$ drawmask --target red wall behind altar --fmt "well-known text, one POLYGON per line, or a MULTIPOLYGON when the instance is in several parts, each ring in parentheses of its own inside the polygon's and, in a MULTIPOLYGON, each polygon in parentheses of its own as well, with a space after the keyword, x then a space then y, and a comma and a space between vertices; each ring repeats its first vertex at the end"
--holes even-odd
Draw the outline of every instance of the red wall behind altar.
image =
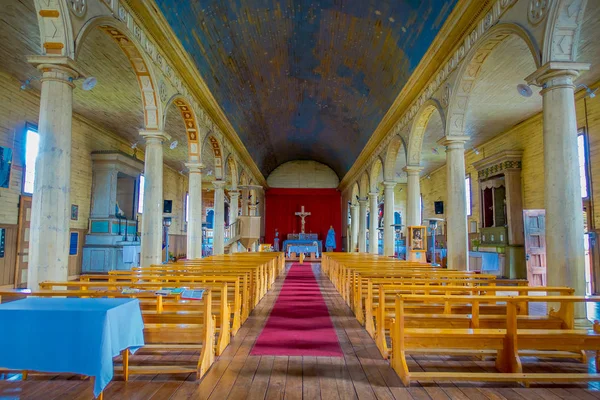
POLYGON ((301 228, 301 219, 294 213, 300 211, 302 205, 306 211, 312 214, 306 218, 305 233, 318 233, 319 239, 323 241, 323 248, 325 252, 325 241, 330 225, 334 228, 336 235, 336 251, 341 251, 341 193, 336 189, 295 189, 271 188, 266 191, 265 243, 274 244, 275 229, 279 230, 280 250, 282 250, 283 241, 287 239, 287 233, 299 233, 301 228))

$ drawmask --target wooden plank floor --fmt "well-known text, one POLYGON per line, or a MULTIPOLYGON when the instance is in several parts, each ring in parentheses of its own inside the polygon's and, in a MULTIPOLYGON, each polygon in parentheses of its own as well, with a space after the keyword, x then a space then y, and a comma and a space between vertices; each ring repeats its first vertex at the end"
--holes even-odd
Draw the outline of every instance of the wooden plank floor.
MULTIPOLYGON (((126 383, 116 376, 105 391, 105 399, 174 399, 345 399, 483 399, 541 399, 550 400, 573 399, 600 399, 600 387, 596 384, 547 384, 525 388, 514 384, 447 382, 418 384, 405 388, 387 362, 382 359, 373 341, 360 325, 328 279, 320 274, 319 264, 312 264, 328 307, 345 357, 309 357, 249 356, 252 346, 260 333, 275 302, 284 278, 279 278, 274 287, 260 303, 229 346, 201 381, 195 382, 190 375, 171 375, 139 376, 126 383)), ((0 400, 5 399, 92 399, 91 381, 68 375, 53 376, 33 375, 28 381, 20 381, 20 375, 6 375, 0 382, 0 400)), ((411 370, 437 371, 451 368, 474 372, 488 370, 493 371, 493 361, 483 361, 469 357, 445 357, 423 356, 409 359, 411 370)), ((594 366, 586 366, 573 361, 554 362, 524 359, 525 371, 544 371, 560 369, 565 372, 577 372, 594 366)), ((193 355, 176 353, 163 356, 182 360, 193 359, 193 355)))

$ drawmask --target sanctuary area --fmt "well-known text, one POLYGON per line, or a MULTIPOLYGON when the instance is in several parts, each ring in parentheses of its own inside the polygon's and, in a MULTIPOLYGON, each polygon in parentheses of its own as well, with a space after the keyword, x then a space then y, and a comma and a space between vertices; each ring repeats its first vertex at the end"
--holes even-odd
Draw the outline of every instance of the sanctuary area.
POLYGON ((600 0, 0 0, 0 399, 310 399, 600 399, 600 0))

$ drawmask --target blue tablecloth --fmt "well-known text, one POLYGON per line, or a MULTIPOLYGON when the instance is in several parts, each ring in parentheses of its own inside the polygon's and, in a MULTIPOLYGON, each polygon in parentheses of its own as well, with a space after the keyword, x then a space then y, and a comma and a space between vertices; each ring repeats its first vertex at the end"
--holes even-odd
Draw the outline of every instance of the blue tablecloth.
POLYGON ((318 246, 314 245, 292 245, 288 247, 288 251, 287 253, 288 257, 290 257, 292 252, 293 253, 315 253, 315 257, 319 257, 319 250, 318 246))
POLYGON ((144 345, 143 322, 138 299, 114 299, 44 298, 31 297, 21 300, 0 304, 0 348, 0 367, 11 369, 58 373, 67 372, 95 377, 94 394, 97 397, 113 377, 113 357, 119 355, 120 351, 128 348, 133 352, 144 345))
POLYGON ((323 249, 321 240, 284 240, 283 243, 282 251, 286 253, 288 252, 288 245, 309 245, 309 246, 316 242, 318 246, 319 252, 320 253, 322 253, 323 249))

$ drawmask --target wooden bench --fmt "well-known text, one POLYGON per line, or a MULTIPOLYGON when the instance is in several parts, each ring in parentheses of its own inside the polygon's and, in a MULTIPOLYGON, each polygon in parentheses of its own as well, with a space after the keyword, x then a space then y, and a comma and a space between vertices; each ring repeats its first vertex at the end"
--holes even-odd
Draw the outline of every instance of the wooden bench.
MULTIPOLYGON (((231 315, 230 306, 227 302, 228 287, 227 282, 219 282, 215 283, 205 282, 195 282, 193 283, 169 283, 168 286, 172 288, 179 288, 188 287, 198 289, 206 289, 211 290, 211 307, 213 307, 212 313, 215 317, 216 322, 213 328, 217 336, 216 353, 220 356, 230 342, 231 338, 231 315), (213 297, 217 301, 212 301, 213 297)), ((120 292, 124 289, 136 289, 150 291, 162 289, 163 285, 160 283, 146 283, 112 282, 107 285, 107 282, 85 282, 79 281, 57 282, 50 282, 46 281, 39 284, 41 290, 50 290, 64 287, 77 290, 97 289, 98 293, 103 293, 108 297, 105 293, 120 292)), ((137 297, 141 294, 135 293, 124 293, 133 297, 137 297)), ((174 296, 177 300, 181 300, 181 296, 174 296)), ((149 298, 153 296, 144 295, 140 295, 149 298)), ((239 312, 239 310, 235 310, 234 313, 239 312)), ((63 292, 68 292, 71 290, 66 290, 63 292)))
POLYGON ((405 319, 405 327, 410 328, 480 328, 495 329, 506 328, 506 305, 494 300, 498 292, 505 292, 516 293, 518 298, 524 299, 517 304, 518 326, 525 329, 559 329, 566 328, 569 324, 560 318, 552 316, 534 316, 528 315, 529 304, 527 300, 529 293, 544 295, 548 293, 569 296, 574 294, 574 289, 566 287, 513 287, 481 286, 477 287, 445 286, 437 288, 405 285, 379 285, 378 296, 367 301, 367 318, 366 329, 375 340, 378 348, 385 359, 389 356, 388 341, 392 321, 395 317, 395 299, 398 294, 409 295, 420 295, 429 296, 427 301, 406 300, 404 305, 405 319), (474 303, 463 303, 451 301, 441 301, 440 294, 452 298, 463 295, 478 296, 483 299, 474 303))
MULTIPOLYGON (((600 324, 596 322, 593 329, 574 329, 574 302, 600 302, 600 297, 588 298, 576 296, 433 296, 397 295, 395 305, 395 319, 392 326, 392 353, 391 364, 405 385, 409 385, 411 381, 451 380, 476 381, 511 381, 527 383, 537 381, 567 382, 578 381, 600 381, 600 374, 590 373, 565 374, 533 373, 524 373, 518 351, 525 350, 558 351, 578 353, 588 350, 596 351, 596 364, 598 369, 600 344, 600 324), (404 308, 407 302, 431 302, 469 303, 473 308, 473 321, 479 321, 479 315, 476 309, 481 302, 506 302, 506 329, 463 328, 407 328, 407 314, 404 308), (496 353, 496 367, 499 373, 431 372, 409 372, 406 354, 413 349, 426 349, 442 353, 450 349, 477 351, 482 349, 496 353), (560 303, 560 310, 551 312, 551 315, 561 318, 567 325, 565 329, 519 329, 518 324, 518 306, 522 301, 560 303)), ((475 322, 475 326, 479 326, 479 322, 475 322)))
POLYGON ((149 292, 129 293, 125 294, 118 291, 98 290, 44 290, 31 292, 15 289, 0 290, 1 299, 16 299, 29 296, 44 297, 97 297, 136 298, 140 300, 142 315, 144 322, 144 336, 145 346, 132 355, 127 351, 122 351, 122 365, 115 365, 115 371, 122 372, 125 380, 132 374, 161 374, 194 373, 197 379, 201 378, 214 362, 215 350, 215 328, 217 321, 212 312, 212 289, 205 289, 201 300, 182 300, 179 295, 159 295, 149 292), (182 364, 178 361, 175 365, 149 365, 146 359, 143 363, 141 355, 148 352, 167 351, 187 351, 200 352, 197 362, 192 365, 182 364), (139 358, 141 363, 136 363, 139 358))

